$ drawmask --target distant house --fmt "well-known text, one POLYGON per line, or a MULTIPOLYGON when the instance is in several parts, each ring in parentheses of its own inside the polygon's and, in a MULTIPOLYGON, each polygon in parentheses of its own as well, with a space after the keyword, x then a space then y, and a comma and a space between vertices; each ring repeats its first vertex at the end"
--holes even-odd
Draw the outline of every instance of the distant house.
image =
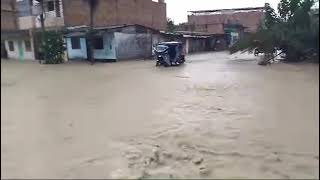
POLYGON ((226 35, 224 40, 226 43, 224 49, 232 45, 246 33, 250 33, 255 32, 261 23, 263 19, 264 15, 264 7, 256 7, 252 8, 245 8, 225 9, 209 10, 193 11, 189 11, 188 22, 178 25, 178 31, 189 31, 200 32, 218 35, 226 35))
POLYGON ((225 9, 210 10, 194 11, 189 11, 188 20, 188 24, 193 25, 196 31, 212 33, 224 33, 224 25, 234 25, 236 24, 245 27, 244 32, 255 32, 261 23, 264 17, 264 7, 245 8, 225 9))

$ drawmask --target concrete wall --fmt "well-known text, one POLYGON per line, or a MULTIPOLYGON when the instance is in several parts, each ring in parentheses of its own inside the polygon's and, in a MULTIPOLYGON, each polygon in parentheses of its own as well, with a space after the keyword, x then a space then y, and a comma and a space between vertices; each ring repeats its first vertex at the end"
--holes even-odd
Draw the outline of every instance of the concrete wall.
POLYGON ((186 51, 187 53, 202 52, 207 50, 207 45, 206 47, 207 39, 203 38, 187 38, 186 41, 186 51))
MULTIPOLYGON (((60 27, 64 26, 64 19, 61 17, 47 17, 45 20, 45 27, 60 27)), ((38 28, 42 27, 41 26, 41 22, 38 20, 36 20, 35 25, 38 28)))
POLYGON ((87 52, 86 39, 84 38, 80 38, 80 49, 72 49, 71 40, 71 38, 66 38, 67 46, 67 54, 69 59, 87 59, 87 52))
POLYGON ((26 16, 22 17, 19 17, 18 19, 19 29, 23 29, 22 30, 35 28, 35 20, 36 22, 35 18, 37 17, 31 16, 26 16))
POLYGON ((31 51, 26 51, 25 44, 25 43, 24 39, 18 39, 6 40, 5 43, 5 47, 8 53, 8 58, 11 59, 29 60, 35 60, 34 51, 34 47, 32 38, 30 38, 31 47, 31 51), (14 51, 9 51, 9 41, 12 41, 14 44, 14 51), (19 47, 19 43, 21 44, 22 52, 21 56, 20 57, 19 47))
POLYGON ((116 51, 117 59, 127 59, 142 58, 146 58, 151 57, 152 53, 152 47, 151 34, 132 34, 118 33, 119 32, 115 33, 116 51))
MULTIPOLYGON (((124 24, 137 24, 162 30, 166 29, 166 4, 162 2, 154 2, 151 0, 98 0, 98 4, 95 11, 94 16, 94 26, 98 27, 115 25, 124 24)), ((68 26, 72 26, 89 25, 89 7, 85 1, 75 0, 68 0, 63 2, 65 24, 68 26)))

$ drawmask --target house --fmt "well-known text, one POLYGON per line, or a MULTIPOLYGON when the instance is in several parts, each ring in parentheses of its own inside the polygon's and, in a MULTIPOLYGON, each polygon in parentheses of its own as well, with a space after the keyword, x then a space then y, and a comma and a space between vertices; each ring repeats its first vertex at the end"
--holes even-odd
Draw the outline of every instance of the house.
POLYGON ((1 58, 7 58, 8 54, 7 50, 6 49, 5 42, 6 38, 5 37, 6 33, 13 31, 15 31, 18 29, 16 13, 16 5, 15 0, 2 0, 1 3, 1 58))
MULTIPOLYGON (((126 59, 147 58, 151 57, 152 50, 152 46, 154 34, 157 34, 159 31, 151 28, 139 25, 116 25, 118 26, 98 27, 94 28, 93 53, 94 58, 98 61, 116 61, 126 59)), ((65 35, 67 46, 68 60, 88 59, 88 54, 87 37, 88 27, 83 25, 82 27, 68 28, 69 32, 65 35)))
POLYGON ((184 45, 186 54, 199 52, 212 51, 222 50, 225 49, 226 39, 226 34, 214 34, 202 32, 186 31, 176 31, 171 33, 163 31, 161 31, 159 35, 158 42, 165 41, 175 41, 182 42, 184 45))
MULTIPOLYGON (((199 32, 179 31, 172 33, 161 31, 140 25, 116 25, 118 26, 99 27, 93 28, 94 34, 93 42, 94 50, 93 49, 94 58, 98 61, 109 62, 120 61, 125 59, 150 58, 152 55, 152 46, 160 42, 169 41, 175 41, 182 42, 185 46, 186 53, 202 52, 206 51, 219 50, 219 45, 223 44, 225 38, 225 34, 212 34, 199 32)), ((80 26, 78 27, 69 27, 65 36, 67 44, 67 49, 68 59, 71 61, 84 59, 88 59, 88 51, 87 40, 88 26, 80 26)))
MULTIPOLYGON (((166 30, 166 3, 162 0, 155 1, 151 0, 97 0, 97 5, 93 13, 93 30, 95 31, 93 45, 94 47, 93 58, 99 61, 114 61, 124 59, 146 58, 151 56, 152 50, 152 44, 156 42, 154 39, 160 30, 166 30)), ((64 19, 65 25, 68 30, 66 34, 67 54, 69 60, 84 59, 88 59, 88 43, 87 34, 90 23, 90 12, 89 7, 86 1, 74 0, 63 1, 64 15, 64 19)))
MULTIPOLYGON (((97 37, 94 42, 95 48, 95 52, 94 57, 98 59, 123 59, 149 56, 152 46, 149 42, 151 35, 145 32, 152 32, 166 29, 166 3, 162 0, 155 1, 151 0, 97 0, 98 4, 93 14, 93 23, 94 27, 101 35, 96 34, 97 37), (130 44, 136 45, 126 49, 121 48, 115 49, 118 47, 127 45, 130 44), (143 29, 145 29, 141 32, 137 32, 143 29)), ((43 8, 40 5, 40 0, 11 0, 15 5, 15 21, 8 18, 2 22, 7 22, 15 23, 17 27, 15 31, 11 31, 3 38, 3 44, 8 53, 8 58, 18 58, 22 60, 28 59, 43 59, 39 50, 40 43, 38 36, 41 31, 40 15, 43 9, 44 21, 45 30, 56 30, 71 29, 75 27, 84 27, 90 25, 90 18, 89 7, 86 1, 82 0, 43 0, 43 8)), ((85 32, 80 28, 70 31, 66 34, 67 54, 70 59, 83 58, 87 58, 87 42, 85 32)))
POLYGON ((188 20, 188 24, 194 26, 195 31, 205 32, 212 33, 220 33, 224 32, 224 25, 232 25, 236 24, 241 26, 246 27, 244 31, 250 33, 256 31, 261 23, 264 17, 264 7, 254 7, 252 8, 245 8, 225 9, 209 10, 193 11, 189 11, 188 20))
MULTIPOLYGON (((8 58, 24 60, 32 60, 41 59, 39 51, 39 43, 36 37, 40 33, 41 23, 39 17, 41 11, 40 6, 38 0, 11 0, 14 5, 15 19, 10 18, 2 16, 1 22, 10 23, 16 23, 16 28, 5 33, 1 33, 2 39, 4 43, 7 52, 8 58)), ((44 10, 44 19, 45 29, 50 30, 55 30, 62 29, 64 26, 62 0, 44 0, 43 6, 44 10)), ((2 5, 4 1, 1 1, 1 7, 2 5)))

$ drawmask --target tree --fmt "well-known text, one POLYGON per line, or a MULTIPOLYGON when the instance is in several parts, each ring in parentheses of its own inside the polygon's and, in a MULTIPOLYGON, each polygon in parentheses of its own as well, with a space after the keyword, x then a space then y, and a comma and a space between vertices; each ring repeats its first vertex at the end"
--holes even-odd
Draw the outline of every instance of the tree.
POLYGON ((167 31, 170 32, 174 32, 176 28, 175 24, 173 20, 169 18, 167 18, 167 31))
POLYGON ((257 32, 250 35, 241 40, 230 49, 231 53, 239 51, 251 51, 256 48, 265 54, 265 60, 267 61, 271 59, 274 51, 279 49, 285 56, 285 60, 290 61, 297 61, 305 59, 315 54, 317 57, 319 54, 319 22, 319 17, 311 15, 311 8, 314 4, 314 0, 281 0, 278 6, 279 17, 270 6, 265 6, 265 17, 263 25, 259 28, 257 32))
POLYGON ((41 47, 42 50, 46 55, 45 63, 48 64, 58 64, 63 62, 63 57, 65 49, 63 39, 63 33, 59 31, 46 31, 44 34, 44 42, 41 47))

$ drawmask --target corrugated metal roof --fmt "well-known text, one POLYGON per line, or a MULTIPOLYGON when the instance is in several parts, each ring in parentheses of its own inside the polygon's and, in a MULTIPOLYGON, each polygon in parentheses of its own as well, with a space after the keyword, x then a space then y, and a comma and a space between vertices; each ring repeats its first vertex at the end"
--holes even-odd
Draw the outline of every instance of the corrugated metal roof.
POLYGON ((204 10, 192 11, 188 11, 188 12, 196 14, 199 13, 210 13, 215 12, 230 11, 243 11, 258 10, 262 10, 265 8, 263 7, 248 7, 246 8, 240 8, 226 9, 222 9, 208 10, 204 10))
POLYGON ((66 34, 65 37, 85 37, 86 36, 86 32, 73 32, 66 34))

